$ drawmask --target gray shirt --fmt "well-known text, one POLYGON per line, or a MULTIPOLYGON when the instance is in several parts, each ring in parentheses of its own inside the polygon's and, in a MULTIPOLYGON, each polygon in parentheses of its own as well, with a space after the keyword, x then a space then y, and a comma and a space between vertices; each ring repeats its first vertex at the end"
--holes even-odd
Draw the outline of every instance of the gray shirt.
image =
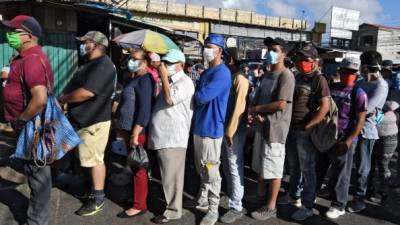
POLYGON ((277 101, 282 100, 286 101, 286 106, 284 110, 273 113, 268 113, 264 115, 266 119, 266 125, 264 126, 265 130, 264 129, 265 135, 264 136, 269 143, 280 143, 285 144, 290 125, 292 114, 292 106, 293 96, 295 84, 295 79, 293 74, 288 68, 281 73, 272 73, 264 76, 262 80, 256 96, 256 105, 260 105, 267 104, 277 101))
POLYGON ((388 93, 388 85, 386 81, 381 77, 376 80, 368 82, 364 81, 360 86, 367 94, 368 98, 368 105, 367 114, 372 113, 376 113, 372 116, 367 117, 363 128, 361 132, 362 137, 366 139, 373 139, 377 140, 379 138, 376 119, 376 115, 381 112, 385 103, 388 93))
POLYGON ((193 82, 182 70, 176 74, 170 77, 171 83, 170 82, 171 87, 170 94, 174 105, 170 106, 166 103, 162 91, 158 97, 155 104, 153 110, 152 120, 150 124, 148 149, 156 150, 168 148, 187 148, 189 136, 191 120, 193 115, 193 107, 192 103, 194 91, 195 91, 193 82))

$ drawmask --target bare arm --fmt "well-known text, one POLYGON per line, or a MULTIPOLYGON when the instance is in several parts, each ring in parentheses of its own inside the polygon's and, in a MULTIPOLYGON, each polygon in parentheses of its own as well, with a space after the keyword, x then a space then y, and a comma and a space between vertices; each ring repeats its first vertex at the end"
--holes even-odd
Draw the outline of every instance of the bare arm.
POLYGON ((30 89, 31 97, 32 97, 25 110, 22 114, 21 114, 19 119, 26 121, 30 120, 32 118, 39 113, 44 109, 47 103, 47 90, 45 86, 40 85, 34 87, 30 89))
POLYGON ((78 88, 78 89, 69 94, 65 95, 64 95, 58 100, 62 103, 76 103, 83 102, 95 96, 95 94, 94 93, 83 88, 78 88))
POLYGON ((286 108, 287 104, 288 103, 284 100, 277 100, 279 101, 275 101, 268 104, 260 105, 255 106, 250 109, 250 112, 261 113, 274 113, 278 111, 282 111, 286 108))
POLYGON ((140 134, 143 130, 143 127, 137 124, 135 125, 134 126, 132 131, 130 143, 132 147, 134 146, 138 146, 139 144, 139 143, 138 139, 140 134))
POLYGON ((324 119, 326 115, 329 111, 329 98, 331 97, 322 97, 320 101, 320 106, 317 112, 312 118, 310 122, 305 126, 305 130, 308 130, 312 128, 318 124, 324 119))
POLYGON ((367 112, 358 112, 357 115, 357 122, 354 128, 347 138, 346 138, 345 142, 350 149, 350 147, 353 141, 353 139, 359 135, 361 131, 364 126, 366 116, 367 112))

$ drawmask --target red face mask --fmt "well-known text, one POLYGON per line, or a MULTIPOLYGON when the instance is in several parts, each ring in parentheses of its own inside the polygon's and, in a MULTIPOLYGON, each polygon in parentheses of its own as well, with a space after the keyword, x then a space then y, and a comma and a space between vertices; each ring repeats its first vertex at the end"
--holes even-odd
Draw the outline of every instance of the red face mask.
POLYGON ((340 76, 341 82, 342 84, 348 87, 350 87, 354 86, 355 82, 357 78, 357 75, 355 74, 343 74, 340 76))
POLYGON ((313 62, 309 62, 309 61, 302 60, 297 63, 297 67, 301 73, 306 74, 308 74, 312 72, 313 70, 313 62))

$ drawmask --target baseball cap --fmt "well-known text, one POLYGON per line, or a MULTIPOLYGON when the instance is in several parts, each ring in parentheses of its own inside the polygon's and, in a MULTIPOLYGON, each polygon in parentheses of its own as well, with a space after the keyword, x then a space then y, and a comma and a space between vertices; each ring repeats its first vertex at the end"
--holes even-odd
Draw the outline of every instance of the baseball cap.
POLYGON ((29 33, 38 38, 41 38, 42 34, 42 28, 38 21, 34 18, 30 16, 23 15, 19 15, 10 20, 2 20, 1 23, 5 26, 12 29, 21 29, 29 33))
POLYGON ((175 63, 180 62, 185 63, 185 57, 181 50, 174 49, 170 49, 167 53, 162 59, 164 61, 170 62, 171 63, 175 63))
POLYGON ((279 45, 280 45, 284 51, 284 52, 288 53, 291 50, 288 44, 284 39, 280 38, 275 38, 275 39, 271 37, 267 37, 264 39, 264 43, 266 46, 279 45))
POLYGON ((356 58, 352 57, 347 57, 343 59, 340 65, 340 69, 345 69, 357 71, 359 70, 360 62, 360 60, 356 58))
POLYGON ((106 47, 108 47, 109 41, 108 43, 108 38, 102 33, 98 31, 90 31, 85 34, 85 35, 81 37, 77 37, 76 39, 80 41, 92 40, 93 41, 106 47))
POLYGON ((385 68, 389 68, 393 66, 393 61, 391 60, 383 60, 382 63, 382 67, 385 68))
POLYGON ((151 62, 160 62, 160 56, 156 53, 153 52, 149 54, 149 56, 151 60, 151 62))
POLYGON ((298 54, 300 54, 308 58, 310 58, 314 59, 318 58, 318 52, 315 47, 314 47, 312 43, 308 43, 304 45, 302 49, 298 51, 298 54))
POLYGON ((218 34, 209 34, 209 35, 205 40, 205 45, 209 44, 213 44, 218 46, 222 48, 224 50, 224 54, 228 54, 227 53, 225 49, 225 40, 223 36, 218 34))

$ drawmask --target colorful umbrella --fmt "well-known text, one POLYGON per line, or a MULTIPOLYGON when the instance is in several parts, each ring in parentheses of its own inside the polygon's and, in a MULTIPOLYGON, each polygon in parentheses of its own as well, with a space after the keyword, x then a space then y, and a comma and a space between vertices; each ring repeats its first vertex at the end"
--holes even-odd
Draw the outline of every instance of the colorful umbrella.
POLYGON ((140 47, 146 50, 146 51, 164 54, 171 49, 176 49, 181 50, 171 39, 164 35, 150 30, 139 30, 132 32, 128 33, 117 36, 113 41, 117 43, 120 47, 125 48, 136 48, 140 47))

